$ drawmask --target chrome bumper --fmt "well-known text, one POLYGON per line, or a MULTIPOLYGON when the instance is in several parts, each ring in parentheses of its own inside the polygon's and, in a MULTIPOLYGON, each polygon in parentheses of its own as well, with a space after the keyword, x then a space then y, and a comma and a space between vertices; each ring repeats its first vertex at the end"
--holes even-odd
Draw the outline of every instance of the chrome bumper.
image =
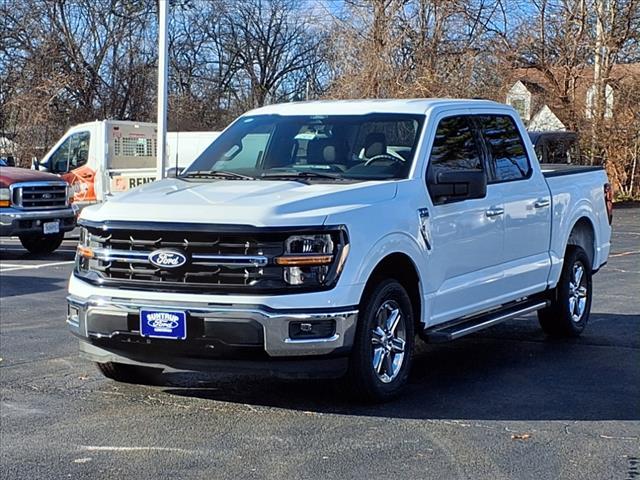
MULTIPOLYGON (((20 222, 25 221, 35 221, 39 220, 43 221, 50 220, 75 218, 77 213, 77 208, 71 207, 47 210, 26 210, 10 207, 0 209, 0 230, 3 236, 7 236, 32 230, 38 230, 42 228, 39 226, 31 228, 20 228, 20 222)), ((72 230, 75 226, 75 221, 67 225, 60 225, 61 231, 67 231, 72 230)))
POLYGON ((138 300, 91 297, 87 299, 69 296, 67 322, 72 333, 86 339, 106 339, 115 337, 120 334, 140 334, 127 328, 129 315, 138 316, 140 309, 161 309, 186 311, 189 317, 196 317, 206 323, 212 322, 245 324, 255 322, 261 325, 263 332, 264 350, 271 357, 303 356, 310 355, 326 355, 352 346, 355 334, 358 310, 351 308, 337 310, 304 312, 294 311, 274 311, 260 306, 244 307, 228 305, 221 306, 197 303, 142 302, 138 300), (313 323, 323 320, 332 320, 336 323, 334 335, 325 338, 293 339, 289 337, 289 322, 304 322, 313 323))

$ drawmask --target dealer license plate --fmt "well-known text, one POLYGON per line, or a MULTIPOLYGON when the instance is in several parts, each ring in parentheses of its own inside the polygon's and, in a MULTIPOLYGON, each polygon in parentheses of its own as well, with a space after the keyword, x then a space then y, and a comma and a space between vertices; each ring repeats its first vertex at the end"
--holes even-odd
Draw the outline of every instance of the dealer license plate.
POLYGON ((141 309, 140 312, 140 329, 141 335, 145 337, 181 340, 185 339, 187 334, 186 325, 186 312, 182 311, 150 310, 141 309))

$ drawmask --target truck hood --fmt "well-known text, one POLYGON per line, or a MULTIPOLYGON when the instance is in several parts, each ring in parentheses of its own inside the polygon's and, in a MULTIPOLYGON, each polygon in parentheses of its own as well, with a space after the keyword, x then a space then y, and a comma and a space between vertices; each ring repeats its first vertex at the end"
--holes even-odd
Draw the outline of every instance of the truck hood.
POLYGON ((219 180, 203 182, 194 182, 175 179, 166 179, 161 181, 148 184, 119 195, 100 205, 86 208, 82 213, 82 219, 97 221, 113 220, 143 222, 167 222, 237 224, 259 226, 292 226, 321 225, 330 215, 390 200, 396 195, 396 182, 325 183, 306 184, 294 181, 269 181, 219 180))
POLYGON ((62 179, 56 175, 44 172, 15 167, 2 166, 0 169, 0 188, 7 188, 12 184, 21 182, 40 181, 61 181, 62 179))

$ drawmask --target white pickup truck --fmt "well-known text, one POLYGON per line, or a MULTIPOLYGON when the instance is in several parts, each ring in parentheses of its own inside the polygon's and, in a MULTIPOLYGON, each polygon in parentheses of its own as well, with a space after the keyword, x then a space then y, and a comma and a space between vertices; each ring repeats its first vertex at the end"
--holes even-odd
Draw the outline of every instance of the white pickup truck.
POLYGON ((541 326, 551 336, 577 336, 586 327, 592 300, 592 274, 606 263, 610 246, 612 200, 606 174, 600 167, 548 166, 542 171, 520 119, 513 108, 486 100, 420 100, 317 101, 267 106, 243 115, 225 130, 180 177, 141 186, 106 203, 83 209, 79 222, 83 228, 68 298, 68 326, 80 339, 81 355, 96 362, 106 376, 119 381, 147 382, 165 368, 214 371, 256 369, 287 376, 349 377, 349 384, 362 397, 383 401, 396 395, 407 380, 417 335, 429 343, 452 340, 512 318, 537 311, 541 326))

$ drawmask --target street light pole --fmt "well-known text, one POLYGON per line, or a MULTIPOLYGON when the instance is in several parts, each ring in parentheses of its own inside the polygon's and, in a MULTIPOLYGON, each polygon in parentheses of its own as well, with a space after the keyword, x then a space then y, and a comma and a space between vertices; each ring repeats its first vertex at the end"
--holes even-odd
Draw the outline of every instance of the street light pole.
POLYGON ((159 0, 159 22, 158 35, 159 39, 158 58, 158 89, 157 112, 157 179, 159 180, 165 177, 166 157, 167 106, 168 78, 167 58, 168 56, 167 25, 167 18, 168 0, 159 0))

